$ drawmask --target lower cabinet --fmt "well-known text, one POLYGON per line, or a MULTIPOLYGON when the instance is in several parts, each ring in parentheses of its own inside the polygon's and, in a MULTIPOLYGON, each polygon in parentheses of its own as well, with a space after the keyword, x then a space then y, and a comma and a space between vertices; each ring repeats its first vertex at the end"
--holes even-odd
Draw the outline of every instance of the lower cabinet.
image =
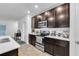
POLYGON ((54 55, 59 56, 69 56, 69 42, 67 41, 59 40, 55 40, 54 45, 54 55))
POLYGON ((53 49, 53 45, 46 42, 45 45, 46 43, 45 48, 45 52, 46 52, 53 55, 53 51, 54 53, 53 49))
POLYGON ((30 33, 29 38, 29 43, 34 46, 35 46, 36 40, 36 36, 35 35, 31 35, 30 33))
POLYGON ((68 51, 67 49, 66 51, 67 47, 63 47, 61 46, 55 45, 54 50, 54 55, 57 56, 68 56, 69 54, 68 55, 68 51), (66 52, 67 52, 67 53, 66 54, 66 52))
POLYGON ((53 45, 54 41, 49 38, 48 40, 48 38, 44 38, 43 40, 44 46, 44 51, 52 55, 54 54, 54 43, 53 45))
POLYGON ((1 54, 0 55, 1 56, 18 56, 18 49, 16 49, 11 51, 1 54))
POLYGON ((67 41, 60 40, 47 38, 44 38, 43 43, 44 41, 44 45, 45 51, 46 52, 52 55, 57 56, 69 56, 69 42, 67 41))

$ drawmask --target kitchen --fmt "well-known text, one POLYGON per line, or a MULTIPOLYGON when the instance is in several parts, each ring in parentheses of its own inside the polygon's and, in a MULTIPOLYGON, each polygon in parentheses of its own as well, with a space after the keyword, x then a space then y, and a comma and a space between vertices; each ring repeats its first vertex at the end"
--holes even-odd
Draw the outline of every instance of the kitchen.
MULTIPOLYGON (((75 4, 71 3, 48 3, 50 4, 44 3, 40 3, 34 4, 36 3, 32 3, 26 4, 28 3, 23 4, 19 4, 15 3, 17 4, 3 4, 5 9, 5 6, 10 6, 6 8, 8 9, 7 11, 11 13, 8 13, 8 19, 10 20, 4 20, 0 18, 0 43, 1 43, 0 49, 0 53, 1 57, 3 55, 14 56, 12 55, 19 56, 41 56, 39 55, 44 56, 42 55, 47 56, 74 56, 79 55, 78 50, 79 50, 78 46, 79 42, 78 37, 79 39, 78 33, 79 35, 78 30, 78 22, 79 16, 78 18, 79 13, 78 12, 79 8, 79 4, 73 3, 75 4), (24 45, 22 45, 18 44, 16 40, 13 38, 16 36, 20 36, 17 38, 21 39, 19 40, 25 42, 24 45), (3 43, 4 43, 6 44, 1 44, 3 43), (16 13, 15 11, 16 9, 16 13), (12 17, 13 15, 13 19, 12 17), (19 35, 18 34, 19 31, 19 35), (13 8, 15 9, 12 9, 13 8), (13 11, 15 12, 12 12, 13 11), (4 36, 1 36, 2 35, 4 36)), ((6 13, 5 15, 7 15, 6 13)))
POLYGON ((34 33, 29 34, 29 43, 36 47, 38 49, 44 52, 46 52, 52 55, 54 55, 57 56, 55 55, 62 56, 69 56, 69 42, 70 44, 69 40, 70 41, 69 37, 70 33, 69 29, 70 31, 70 25, 69 27, 70 19, 69 15, 70 17, 69 12, 69 4, 65 3, 67 4, 63 4, 58 6, 54 8, 44 12, 33 17, 32 18, 32 32, 34 33))

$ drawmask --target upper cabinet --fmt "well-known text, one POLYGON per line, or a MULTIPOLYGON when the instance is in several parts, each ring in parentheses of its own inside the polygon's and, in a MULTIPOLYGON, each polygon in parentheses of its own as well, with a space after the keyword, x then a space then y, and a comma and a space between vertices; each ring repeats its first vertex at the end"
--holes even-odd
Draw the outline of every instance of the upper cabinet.
POLYGON ((32 28, 38 28, 38 21, 36 16, 34 17, 32 17, 32 28))
POLYGON ((54 8, 40 14, 33 17, 32 18, 32 28, 40 28, 38 23, 41 21, 42 24, 42 21, 47 21, 47 28, 60 28, 69 27, 70 21, 70 16, 69 12, 70 14, 69 9, 69 5, 70 4, 67 3, 63 4, 54 8))
POLYGON ((64 4, 62 5, 61 5, 55 8, 55 12, 56 16, 55 15, 56 19, 56 24, 55 22, 56 27, 62 28, 63 27, 69 27, 69 21, 70 23, 69 14, 69 4, 64 4))
POLYGON ((39 23, 38 25, 39 22, 44 20, 43 15, 44 14, 42 14, 32 17, 32 28, 34 29, 35 28, 39 28, 39 23))
POLYGON ((48 20, 47 18, 48 24, 48 28, 55 28, 55 9, 52 9, 48 12, 50 12, 50 16, 48 16, 48 20))

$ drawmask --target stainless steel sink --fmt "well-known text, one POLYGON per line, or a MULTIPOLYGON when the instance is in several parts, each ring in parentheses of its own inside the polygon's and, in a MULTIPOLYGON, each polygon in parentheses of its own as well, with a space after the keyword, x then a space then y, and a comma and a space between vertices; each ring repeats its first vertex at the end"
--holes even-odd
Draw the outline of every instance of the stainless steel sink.
POLYGON ((10 42, 9 38, 2 38, 4 39, 0 39, 0 43, 3 43, 10 42))

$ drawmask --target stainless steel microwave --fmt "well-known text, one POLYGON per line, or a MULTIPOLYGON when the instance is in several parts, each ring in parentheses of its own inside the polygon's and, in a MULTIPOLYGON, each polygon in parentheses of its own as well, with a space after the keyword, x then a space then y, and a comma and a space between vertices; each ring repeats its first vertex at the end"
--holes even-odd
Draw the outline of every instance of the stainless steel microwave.
POLYGON ((41 28, 47 28, 47 20, 42 21, 38 22, 38 27, 41 28))

